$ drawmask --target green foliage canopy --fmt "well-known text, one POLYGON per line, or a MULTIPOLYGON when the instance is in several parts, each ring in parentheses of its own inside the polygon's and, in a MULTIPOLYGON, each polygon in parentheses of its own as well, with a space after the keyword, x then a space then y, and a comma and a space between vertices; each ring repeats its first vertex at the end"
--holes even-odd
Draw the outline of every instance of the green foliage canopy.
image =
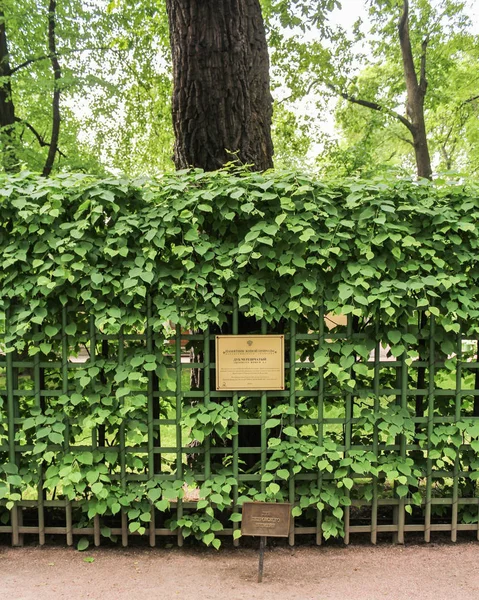
POLYGON ((84 175, 63 175, 46 182, 26 172, 16 177, 3 177, 0 208, 0 249, 3 260, 0 281, 3 308, 21 304, 25 309, 16 316, 17 334, 30 330, 32 318, 40 325, 65 304, 81 307, 118 330, 127 311, 129 322, 150 295, 157 315, 155 327, 169 320, 182 324, 223 323, 228 309, 224 306, 237 296, 241 310, 270 322, 285 317, 296 317, 317 307, 318 298, 324 298, 327 310, 357 315, 379 315, 386 328, 433 303, 440 322, 454 330, 458 319, 466 319, 473 328, 478 312, 475 256, 477 248, 477 187, 472 182, 465 185, 417 184, 410 181, 355 181, 319 182, 294 173, 253 174, 226 170, 211 174, 195 171, 167 175, 157 180, 97 179, 84 175))

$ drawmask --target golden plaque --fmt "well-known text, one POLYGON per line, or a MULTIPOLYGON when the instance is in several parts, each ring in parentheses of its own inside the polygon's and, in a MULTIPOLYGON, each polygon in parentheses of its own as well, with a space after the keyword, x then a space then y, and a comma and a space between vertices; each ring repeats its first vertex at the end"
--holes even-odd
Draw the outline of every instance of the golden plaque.
POLYGON ((216 335, 216 390, 236 391, 241 390, 284 390, 284 335, 216 335))

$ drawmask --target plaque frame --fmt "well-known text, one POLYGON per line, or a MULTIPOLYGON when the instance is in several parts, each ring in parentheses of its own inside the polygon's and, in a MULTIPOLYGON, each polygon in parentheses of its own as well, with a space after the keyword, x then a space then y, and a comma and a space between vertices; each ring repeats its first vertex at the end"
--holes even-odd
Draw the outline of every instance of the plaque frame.
POLYGON ((215 339, 216 357, 216 391, 246 391, 250 390, 261 391, 281 391, 285 389, 284 348, 284 335, 276 334, 265 334, 241 335, 216 335, 215 339), (234 360, 238 360, 238 368, 242 374, 241 381, 235 382, 234 377, 230 374, 233 370, 233 364, 234 360), (267 347, 259 349, 251 348, 256 342, 260 342, 263 347, 266 343, 267 347), (225 355, 228 351, 232 355, 227 359, 225 355), (262 365, 265 370, 261 371, 262 365))

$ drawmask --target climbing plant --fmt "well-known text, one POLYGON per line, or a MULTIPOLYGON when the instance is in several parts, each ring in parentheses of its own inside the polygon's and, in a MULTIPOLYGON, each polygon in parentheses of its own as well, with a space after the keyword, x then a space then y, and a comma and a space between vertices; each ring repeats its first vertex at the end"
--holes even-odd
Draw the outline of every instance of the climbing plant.
POLYGON ((350 523, 362 506, 369 507, 372 537, 378 532, 378 511, 394 507, 397 535, 404 535, 404 519, 423 515, 426 538, 436 511, 444 510, 434 497, 449 498, 451 532, 477 521, 476 479, 479 475, 478 449, 477 338, 479 310, 477 251, 479 245, 477 184, 370 180, 317 181, 296 172, 253 173, 233 168, 211 173, 191 169, 155 179, 97 179, 79 174, 40 178, 28 172, 2 177, 0 192, 1 306, 4 316, 0 362, 0 495, 2 526, 18 536, 22 503, 34 496, 41 512, 61 500, 79 530, 109 537, 148 533, 153 544, 157 532, 191 536, 219 548, 221 535, 240 536, 241 504, 247 500, 291 501, 299 532, 316 533, 318 541, 359 531, 350 523), (214 335, 239 331, 246 332, 282 332, 287 343, 285 392, 217 392, 214 387, 214 335), (329 329, 339 314, 345 322, 329 329), (194 348, 194 363, 185 357, 194 348))

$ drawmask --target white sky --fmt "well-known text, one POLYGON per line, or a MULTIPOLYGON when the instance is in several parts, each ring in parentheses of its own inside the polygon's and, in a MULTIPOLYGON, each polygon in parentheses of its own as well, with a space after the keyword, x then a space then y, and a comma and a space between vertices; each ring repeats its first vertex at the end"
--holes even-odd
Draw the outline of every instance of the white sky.
MULTIPOLYGON (((341 5, 341 9, 336 9, 331 13, 330 20, 331 24, 340 24, 346 29, 351 29, 354 23, 360 16, 366 21, 368 10, 366 0, 340 0, 341 5)), ((479 0, 465 0, 465 13, 470 17, 472 25, 472 29, 474 33, 479 34, 479 0)))

